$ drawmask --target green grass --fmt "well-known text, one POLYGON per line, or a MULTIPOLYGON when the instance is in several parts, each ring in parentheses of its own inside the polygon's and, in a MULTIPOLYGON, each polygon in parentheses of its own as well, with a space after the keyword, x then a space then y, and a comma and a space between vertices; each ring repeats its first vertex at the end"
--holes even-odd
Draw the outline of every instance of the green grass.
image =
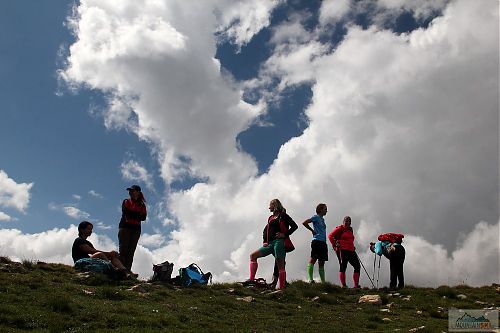
POLYGON ((277 330, 293 332, 394 332, 397 328, 401 333, 420 326, 426 326, 421 332, 437 332, 448 331, 447 309, 452 307, 476 309, 483 307, 474 302, 480 300, 496 306, 500 306, 500 293, 493 287, 472 288, 467 286, 430 288, 417 288, 409 286, 400 292, 401 296, 393 296, 388 290, 344 289, 332 284, 308 284, 301 281, 292 282, 284 292, 271 294, 268 290, 244 288, 238 284, 214 284, 209 286, 180 289, 172 286, 159 284, 146 284, 147 293, 143 293, 127 290, 139 282, 135 281, 112 281, 100 275, 93 275, 88 279, 81 279, 71 266, 30 262, 16 263, 0 257, 0 332, 157 332, 161 331, 184 332, 273 332, 277 330), (376 293, 382 295, 383 305, 358 304, 359 296, 376 293), (252 295, 254 300, 249 303, 236 299, 252 295), (380 312, 389 305, 390 313, 380 312), (459 294, 467 295, 466 299, 457 298, 459 294), (410 295, 410 301, 403 299, 410 295))

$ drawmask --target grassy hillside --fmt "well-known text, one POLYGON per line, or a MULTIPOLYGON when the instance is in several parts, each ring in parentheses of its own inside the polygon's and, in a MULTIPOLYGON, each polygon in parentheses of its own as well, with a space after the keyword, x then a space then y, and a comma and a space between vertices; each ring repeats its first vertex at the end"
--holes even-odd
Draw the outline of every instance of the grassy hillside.
POLYGON ((332 284, 316 284, 310 285, 300 281, 294 282, 283 292, 273 292, 269 290, 245 288, 237 284, 215 284, 207 287, 181 288, 166 285, 132 281, 115 282, 98 275, 87 276, 76 273, 72 267, 64 265, 26 262, 20 263, 12 262, 6 258, 0 258, 0 332, 157 332, 161 331, 178 332, 277 332, 406 332, 414 328, 421 328, 416 332, 446 332, 448 327, 447 309, 451 307, 474 309, 500 306, 500 290, 498 285, 479 288, 463 286, 453 288, 441 287, 436 289, 408 287, 396 294, 386 291, 342 289, 332 284), (379 294, 383 300, 381 305, 358 304, 359 297, 366 294, 379 294))

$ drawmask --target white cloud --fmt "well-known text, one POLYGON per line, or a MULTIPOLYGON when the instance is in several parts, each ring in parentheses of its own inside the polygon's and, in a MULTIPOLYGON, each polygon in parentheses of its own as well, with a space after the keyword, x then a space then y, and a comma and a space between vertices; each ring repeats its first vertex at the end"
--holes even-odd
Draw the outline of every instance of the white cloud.
POLYGON ((0 222, 5 221, 3 222, 8 222, 13 220, 13 218, 7 214, 1 211, 0 212, 0 222))
POLYGON ((136 181, 145 184, 148 188, 153 189, 153 183, 151 174, 141 165, 138 162, 131 160, 121 163, 121 173, 124 180, 131 181, 136 181))
POLYGON ((76 207, 70 206, 64 206, 60 208, 66 215, 74 219, 81 220, 85 220, 89 218, 91 216, 88 213, 83 211, 76 207))
MULTIPOLYGON (((0 245, 0 255, 9 257, 13 260, 20 261, 25 259, 30 260, 38 260, 46 262, 62 263, 70 265, 74 265, 71 256, 71 250, 73 242, 78 236, 77 226, 71 225, 66 229, 55 228, 44 232, 31 234, 25 234, 16 229, 0 229, 0 237, 3 241, 0 245)), ((108 251, 116 248, 115 244, 108 237, 101 235, 97 235, 94 233, 88 239, 96 249, 108 251)))
POLYGON ((378 7, 382 10, 387 10, 392 11, 396 14, 400 13, 404 11, 408 11, 412 12, 417 19, 422 19, 427 17, 431 15, 436 12, 441 11, 447 4, 451 2, 450 0, 378 0, 376 3, 378 7))
POLYGON ((100 221, 98 221, 93 224, 99 229, 104 230, 108 230, 112 229, 112 226, 111 225, 107 225, 100 221))
POLYGON ((91 190, 87 193, 90 195, 96 198, 98 198, 102 199, 103 197, 102 195, 94 190, 91 190))
POLYGON ((81 210, 73 205, 67 205, 63 204, 59 205, 54 203, 49 203, 48 207, 50 210, 59 211, 63 212, 63 213, 72 218, 78 220, 87 220, 90 218, 90 214, 86 212, 81 210))
POLYGON ((327 23, 334 22, 340 19, 349 11, 350 7, 350 0, 326 0, 321 3, 319 22, 323 25, 327 23))
POLYGON ((161 234, 150 234, 144 233, 139 240, 139 244, 145 247, 150 248, 157 248, 164 244, 166 241, 165 236, 161 234))
POLYGON ((272 10, 278 5, 284 1, 280 0, 264 0, 252 1, 239 0, 235 1, 220 1, 218 8, 220 12, 220 25, 219 30, 223 32, 225 36, 231 40, 236 44, 240 46, 247 44, 252 38, 256 34, 263 28, 269 26, 272 10))
POLYGON ((0 187, 2 190, 0 193, 0 206, 9 208, 13 208, 21 212, 25 212, 28 207, 30 198, 31 196, 30 191, 34 183, 16 183, 13 179, 9 178, 6 172, 0 169, 0 187))
POLYGON ((81 196, 76 194, 73 194, 72 197, 76 200, 81 200, 81 196))
MULTIPOLYGON (((122 12, 121 6, 136 6, 126 0, 114 8, 105 1, 86 1, 79 7, 78 40, 72 46, 65 78, 72 83, 112 92, 132 110, 135 118, 132 127, 139 137, 151 140, 158 149, 162 175, 167 184, 185 174, 205 179, 187 190, 169 193, 165 204, 177 225, 166 245, 152 251, 140 246, 134 266, 139 271, 151 271, 150 262, 169 260, 181 266, 196 262, 222 280, 245 279, 248 273, 248 254, 261 245, 261 231, 265 224, 268 200, 278 196, 298 223, 312 214, 318 201, 329 204, 328 227, 333 228, 345 214, 351 215, 360 240, 359 253, 365 259, 364 244, 370 237, 370 229, 405 233, 407 282, 419 285, 437 285, 447 281, 454 282, 467 275, 467 284, 478 285, 494 282, 480 274, 498 266, 498 231, 498 201, 498 2, 454 1, 427 28, 400 35, 375 27, 365 30, 350 25, 344 40, 333 50, 315 38, 308 42, 301 38, 276 38, 275 54, 266 62, 258 79, 279 77, 282 87, 307 82, 312 84, 313 98, 306 112, 310 124, 302 135, 285 142, 268 172, 258 177, 254 159, 236 149, 236 138, 265 108, 252 109, 241 101, 241 92, 220 74, 219 67, 213 59, 216 45, 212 34, 218 25, 208 2, 172 14, 171 9, 144 6, 122 12), (131 53, 105 50, 107 58, 97 57, 91 50, 115 45, 116 31, 130 31, 120 26, 137 24, 137 18, 153 12, 185 37, 184 48, 155 53, 148 60, 131 53), (443 271, 435 276, 421 275, 418 271, 425 264, 419 250, 432 256, 443 271), (479 264, 464 274, 456 268, 463 264, 463 250, 479 264), (455 244, 465 234, 488 251, 486 256, 469 242, 455 244), (110 39, 107 43, 98 42, 99 38, 110 39), (102 18, 94 17, 96 10, 102 18)), ((297 248, 286 260, 290 278, 304 278, 311 236, 301 228, 292 236, 297 248)), ((261 260, 259 275, 271 275, 272 259, 261 260)), ((327 267, 329 279, 335 281, 337 265, 332 254, 327 267)))

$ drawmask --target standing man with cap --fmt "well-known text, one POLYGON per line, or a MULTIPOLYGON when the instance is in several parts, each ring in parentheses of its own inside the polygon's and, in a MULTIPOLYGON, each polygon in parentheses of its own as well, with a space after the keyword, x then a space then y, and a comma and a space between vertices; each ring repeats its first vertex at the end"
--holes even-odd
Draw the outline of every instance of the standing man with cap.
POLYGON ((120 259, 125 267, 130 271, 132 266, 135 251, 141 232, 141 221, 145 220, 147 215, 147 211, 145 203, 145 199, 140 187, 137 185, 133 185, 126 189, 129 193, 130 198, 125 199, 122 204, 122 216, 119 225, 118 240, 119 238, 119 249, 120 259))

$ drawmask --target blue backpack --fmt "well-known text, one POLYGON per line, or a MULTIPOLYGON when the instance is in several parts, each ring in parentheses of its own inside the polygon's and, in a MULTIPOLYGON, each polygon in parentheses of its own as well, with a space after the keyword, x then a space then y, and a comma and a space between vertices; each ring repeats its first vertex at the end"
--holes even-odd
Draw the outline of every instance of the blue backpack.
POLYGON ((84 271, 104 274, 109 276, 114 279, 119 278, 116 270, 111 263, 111 262, 97 258, 83 258, 76 261, 74 268, 79 271, 84 271))
POLYGON ((199 285, 206 285, 211 282, 212 276, 211 272, 203 273, 200 267, 194 263, 192 263, 187 267, 179 269, 179 278, 181 286, 189 286, 198 284, 199 285))

